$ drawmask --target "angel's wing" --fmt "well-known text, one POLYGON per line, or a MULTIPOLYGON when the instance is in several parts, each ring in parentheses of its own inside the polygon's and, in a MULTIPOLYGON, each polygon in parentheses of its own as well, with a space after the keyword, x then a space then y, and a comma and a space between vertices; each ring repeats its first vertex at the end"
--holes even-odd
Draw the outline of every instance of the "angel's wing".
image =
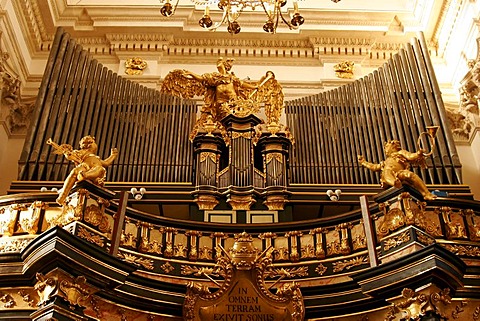
POLYGON ((204 95, 206 88, 201 81, 192 76, 189 72, 179 69, 175 69, 167 74, 162 84, 161 91, 169 94, 174 96, 178 96, 183 98, 187 98, 191 99, 195 96, 199 96, 204 95))
POLYGON ((278 125, 284 106, 284 96, 281 85, 276 79, 272 77, 262 84, 256 91, 256 93, 251 97, 256 101, 264 104, 265 108, 265 114, 267 118, 267 123, 277 123, 278 125))

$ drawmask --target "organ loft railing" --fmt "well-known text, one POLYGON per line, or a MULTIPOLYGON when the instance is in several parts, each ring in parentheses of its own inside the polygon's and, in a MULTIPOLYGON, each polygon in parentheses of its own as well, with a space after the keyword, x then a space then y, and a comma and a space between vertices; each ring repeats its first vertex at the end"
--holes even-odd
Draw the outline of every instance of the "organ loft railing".
MULTIPOLYGON (((74 145, 85 135, 95 136, 99 147, 98 155, 105 157, 113 146, 120 151, 118 158, 109 169, 106 180, 112 182, 192 182, 194 157, 193 148, 188 136, 194 126, 197 110, 195 102, 168 95, 122 78, 96 61, 60 28, 55 38, 39 92, 33 117, 33 123, 27 135, 20 161, 19 180, 64 180, 72 165, 61 156, 55 155, 46 143, 47 139, 74 145)), ((422 34, 419 39, 415 39, 376 71, 347 85, 311 96, 287 102, 285 108, 287 123, 293 134, 296 142, 290 154, 289 183, 304 184, 378 184, 378 175, 361 166, 355 156, 362 155, 374 164, 384 160, 383 143, 391 139, 398 139, 403 148, 413 151, 417 149, 417 138, 431 125, 438 125, 437 146, 425 169, 415 168, 416 173, 428 184, 461 184, 461 167, 451 133, 448 127, 441 95, 428 54, 422 34)), ((428 140, 423 136, 422 146, 429 146, 428 140)))

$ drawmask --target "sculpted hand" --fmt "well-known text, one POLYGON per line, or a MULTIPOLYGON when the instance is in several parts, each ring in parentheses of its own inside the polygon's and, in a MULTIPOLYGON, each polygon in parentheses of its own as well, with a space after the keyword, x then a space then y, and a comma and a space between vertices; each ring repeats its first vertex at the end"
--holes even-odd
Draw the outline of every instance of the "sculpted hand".
POLYGON ((365 161, 365 159, 363 155, 357 155, 357 158, 360 164, 361 164, 362 166, 365 161))

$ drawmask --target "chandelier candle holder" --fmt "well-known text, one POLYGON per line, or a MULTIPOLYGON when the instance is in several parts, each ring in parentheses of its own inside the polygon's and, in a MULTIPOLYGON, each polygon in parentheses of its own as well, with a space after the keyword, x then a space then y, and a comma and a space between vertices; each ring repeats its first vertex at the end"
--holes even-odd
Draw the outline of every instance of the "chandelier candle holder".
MULTIPOLYGON (((288 0, 222 0, 200 1, 191 0, 196 4, 206 5, 204 14, 199 21, 200 26, 208 30, 213 31, 217 29, 223 24, 227 24, 227 31, 231 34, 238 34, 241 30, 240 23, 237 21, 245 9, 249 8, 253 11, 260 8, 266 16, 266 21, 263 26, 263 30, 268 33, 275 34, 280 21, 286 24, 290 30, 297 30, 304 22, 304 18, 300 15, 298 7, 298 1, 293 0, 293 14, 288 17, 287 14, 282 12, 282 8, 287 5, 288 0), (213 21, 210 15, 210 8, 215 5, 223 12, 221 20, 217 22, 213 21)), ((180 0, 176 1, 175 5, 171 5, 170 0, 164 0, 165 2, 160 11, 162 15, 168 17, 174 14, 180 0)))

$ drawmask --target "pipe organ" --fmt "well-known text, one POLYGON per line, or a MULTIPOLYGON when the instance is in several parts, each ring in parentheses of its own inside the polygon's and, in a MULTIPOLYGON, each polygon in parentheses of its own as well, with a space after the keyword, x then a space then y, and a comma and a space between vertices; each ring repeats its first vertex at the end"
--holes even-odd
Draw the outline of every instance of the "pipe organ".
MULTIPOLYGON (((60 28, 53 44, 35 108, 34 123, 28 133, 20 161, 20 180, 62 180, 68 172, 70 165, 61 157, 52 154, 45 142, 50 136, 55 141, 77 142, 84 135, 89 134, 99 138, 99 155, 107 154, 110 148, 116 147, 122 152, 107 174, 107 180, 117 182, 193 182, 193 147, 184 133, 192 131, 198 109, 193 101, 170 96, 122 78, 96 61, 60 28)), ((416 149, 416 140, 428 125, 439 125, 438 146, 428 164, 427 170, 415 169, 416 173, 428 184, 461 184, 461 167, 451 133, 448 127, 443 104, 424 40, 421 36, 420 40, 414 39, 376 71, 347 85, 311 96, 286 102, 285 109, 287 124, 296 139, 289 160, 289 183, 302 184, 376 184, 379 180, 378 176, 359 165, 355 155, 362 155, 378 164, 383 158, 382 142, 395 138, 408 150, 416 149)))
POLYGON ((379 180, 378 176, 362 168, 357 162, 356 155, 363 155, 378 164, 384 157, 382 143, 392 139, 399 140, 402 146, 409 150, 415 150, 417 138, 429 125, 439 125, 438 148, 431 159, 427 159, 427 170, 414 169, 427 184, 461 184, 461 167, 446 116, 440 92, 429 57, 424 38, 421 35, 419 39, 414 39, 377 70, 347 85, 311 96, 286 102, 286 112, 287 124, 297 138, 290 162, 291 174, 291 183, 306 184, 376 184, 379 180))
POLYGON ((106 155, 111 148, 116 147, 122 152, 107 173, 107 181, 142 182, 191 182, 193 158, 193 149, 187 135, 181 134, 191 132, 198 108, 194 102, 170 96, 123 78, 105 67, 93 58, 66 33, 59 29, 52 45, 50 56, 39 92, 33 117, 33 123, 30 127, 21 156, 19 179, 24 180, 48 180, 59 181, 65 178, 71 165, 60 156, 54 155, 45 143, 48 138, 75 144, 85 135, 91 135, 97 138, 99 148, 98 155, 106 155))

